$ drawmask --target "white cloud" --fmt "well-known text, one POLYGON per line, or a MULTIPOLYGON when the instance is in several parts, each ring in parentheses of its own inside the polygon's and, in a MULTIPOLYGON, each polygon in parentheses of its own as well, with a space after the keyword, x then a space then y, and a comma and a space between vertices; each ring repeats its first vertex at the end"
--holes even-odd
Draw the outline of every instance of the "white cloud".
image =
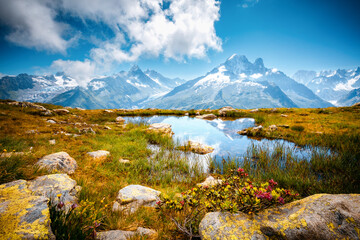
POLYGON ((50 68, 55 71, 65 72, 67 74, 72 77, 77 81, 80 86, 85 87, 86 87, 87 83, 91 80, 95 73, 95 64, 89 60, 87 59, 83 61, 59 60, 57 60, 53 62, 50 68))
POLYGON ((72 40, 67 40, 63 38, 63 34, 68 27, 68 25, 64 23, 55 22, 56 11, 50 7, 49 1, 34 0, 30 1, 22 0, 0 0, 0 21, 11 27, 11 32, 6 37, 7 40, 21 46, 31 48, 35 48, 38 50, 48 50, 52 52, 59 52, 64 53, 72 40))
POLYGON ((217 37, 214 26, 215 21, 219 20, 219 12, 220 8, 219 3, 215 0, 178 0, 170 2, 169 8, 165 9, 162 8, 163 1, 156 1, 138 0, 132 2, 132 7, 133 11, 129 11, 120 17, 115 16, 110 19, 103 17, 103 11, 95 13, 86 11, 82 13, 84 17, 89 15, 93 19, 103 19, 111 26, 120 26, 114 28, 117 32, 116 37, 105 42, 97 48, 92 49, 91 54, 92 58, 98 63, 102 63, 130 61, 134 61, 143 55, 147 55, 156 57, 162 54, 166 58, 181 60, 185 58, 200 58, 205 57, 208 49, 221 50, 221 39, 217 37), (126 41, 124 35, 130 40, 126 41))
MULTIPOLYGON (((97 26, 105 25, 113 32, 104 36, 112 36, 105 39, 89 52, 90 60, 84 61, 82 65, 88 67, 96 64, 97 71, 108 72, 114 64, 135 61, 142 56, 151 57, 162 56, 166 59, 174 59, 181 61, 191 58, 205 58, 209 49, 221 51, 222 40, 216 34, 214 23, 220 19, 220 1, 214 0, 92 0, 0 0, 0 21, 10 26, 12 32, 6 37, 10 41, 25 47, 64 53, 69 48, 76 37, 69 38, 69 33, 83 30, 70 26, 70 22, 66 22, 66 16, 81 19, 86 27, 88 21, 100 24, 97 26), (65 17, 56 18, 60 15, 65 17), (63 19, 61 23, 59 19, 63 19)), ((69 72, 71 66, 78 67, 80 61, 75 61, 73 66, 70 61, 58 60, 53 63, 53 66, 64 66, 69 72)), ((97 36, 84 36, 88 39, 93 39, 97 36)))

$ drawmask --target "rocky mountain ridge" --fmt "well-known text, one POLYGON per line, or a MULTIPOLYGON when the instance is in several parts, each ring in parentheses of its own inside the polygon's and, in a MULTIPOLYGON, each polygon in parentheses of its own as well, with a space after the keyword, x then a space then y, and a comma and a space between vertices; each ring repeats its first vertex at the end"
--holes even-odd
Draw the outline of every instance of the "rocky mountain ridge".
POLYGON ((63 73, 58 73, 54 75, 40 76, 21 74, 17 76, 5 76, 0 79, 0 98, 34 102, 47 102, 65 106, 80 107, 88 109, 111 108, 158 108, 187 109, 220 108, 226 106, 248 109, 253 108, 291 107, 312 108, 329 107, 334 105, 351 105, 358 101, 358 96, 355 91, 346 97, 349 92, 360 87, 360 68, 353 70, 324 71, 319 73, 312 71, 299 71, 292 78, 275 68, 266 68, 261 57, 250 63, 246 56, 234 54, 223 63, 205 75, 189 81, 178 78, 168 78, 153 70, 142 71, 139 66, 135 65, 128 71, 122 71, 114 75, 95 78, 90 81, 85 88, 80 86, 75 79, 63 73))
POLYGON ((332 71, 331 70, 318 72, 312 71, 301 70, 294 74, 293 78, 297 81, 305 85, 309 88, 316 94, 323 99, 332 103, 339 106, 350 106, 355 103, 359 100, 359 95, 353 94, 360 91, 355 89, 360 89, 360 66, 355 69, 339 69, 332 71), (348 96, 347 96, 352 90, 354 92, 348 96), (353 95, 352 99, 348 98, 353 95), (348 100, 342 99, 344 98, 348 100))

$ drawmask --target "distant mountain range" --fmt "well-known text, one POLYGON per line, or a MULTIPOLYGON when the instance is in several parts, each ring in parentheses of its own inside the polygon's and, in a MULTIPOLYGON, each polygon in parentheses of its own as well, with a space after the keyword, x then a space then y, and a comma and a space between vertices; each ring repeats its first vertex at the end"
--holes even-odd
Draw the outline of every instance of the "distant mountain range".
POLYGON ((323 71, 319 72, 302 70, 295 73, 293 77, 298 82, 302 83, 309 88, 320 97, 325 100, 330 102, 335 105, 340 106, 346 106, 351 105, 359 101, 360 97, 360 66, 356 69, 349 69, 351 70, 340 69, 333 71, 323 71))
POLYGON ((175 87, 185 82, 186 81, 178 78, 174 79, 167 78, 154 71, 150 70, 143 72, 139 67, 135 65, 127 72, 123 71, 115 75, 108 77, 93 79, 88 84, 87 89, 78 87, 60 94, 55 97, 50 101, 51 103, 66 106, 78 106, 91 109, 98 108, 137 108, 141 104, 152 99, 165 94, 175 87))
POLYGON ((262 58, 256 59, 254 63, 249 62, 245 56, 233 55, 226 62, 215 68, 204 76, 187 82, 175 88, 170 92, 163 96, 149 103, 148 106, 153 106, 159 108, 197 109, 200 108, 220 108, 224 106, 231 106, 235 108, 259 108, 282 107, 328 107, 333 105, 315 95, 312 91, 302 84, 297 82, 276 69, 269 69, 265 67, 262 58))
POLYGON ((72 78, 67 76, 63 73, 58 73, 54 75, 43 76, 39 76, 24 74, 20 74, 16 76, 3 76, 0 80, 0 99, 12 99, 20 101, 41 102, 49 102, 54 96, 72 89, 78 86, 78 83, 72 78))
POLYGON ((54 75, 40 76, 21 74, 14 76, 3 76, 0 80, 0 99, 12 99, 20 101, 43 102, 56 104, 64 106, 79 107, 88 109, 109 108, 146 108, 189 109, 220 108, 226 106, 231 106, 235 108, 246 108, 299 107, 319 108, 333 106, 329 101, 338 105, 349 105, 359 101, 360 73, 360 68, 353 70, 339 70, 332 72, 299 71, 291 78, 279 70, 265 67, 262 59, 258 58, 252 63, 244 56, 234 55, 205 75, 189 81, 178 78, 168 78, 153 70, 142 71, 136 64, 128 72, 124 71, 111 76, 92 79, 85 88, 78 85, 77 81, 63 73, 58 73, 54 75))

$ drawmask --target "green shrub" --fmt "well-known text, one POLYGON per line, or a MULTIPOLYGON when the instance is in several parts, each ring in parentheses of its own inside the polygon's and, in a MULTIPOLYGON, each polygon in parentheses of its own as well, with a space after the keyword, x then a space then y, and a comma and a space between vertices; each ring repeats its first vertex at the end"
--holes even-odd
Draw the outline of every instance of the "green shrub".
POLYGON ((304 131, 304 127, 300 125, 295 125, 291 127, 291 131, 292 130, 300 132, 304 131))
POLYGON ((196 187, 183 193, 181 198, 177 200, 172 200, 166 195, 161 195, 161 199, 157 204, 157 209, 166 217, 171 219, 175 224, 179 231, 191 238, 195 237, 199 237, 198 232, 199 223, 207 212, 220 211, 228 211, 232 213, 241 212, 248 214, 254 214, 267 208, 289 202, 297 198, 298 194, 278 187, 276 182, 272 179, 264 183, 250 181, 247 174, 241 167, 237 171, 232 170, 231 173, 223 176, 221 183, 211 187, 206 186, 196 187))
POLYGON ((254 118, 256 123, 259 124, 263 124, 265 121, 265 117, 261 115, 257 114, 252 116, 254 117, 252 118, 254 118))

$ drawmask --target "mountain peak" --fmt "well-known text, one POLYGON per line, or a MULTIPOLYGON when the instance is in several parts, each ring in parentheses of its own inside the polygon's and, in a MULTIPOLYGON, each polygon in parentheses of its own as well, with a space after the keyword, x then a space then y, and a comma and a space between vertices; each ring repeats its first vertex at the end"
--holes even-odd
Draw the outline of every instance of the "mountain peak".
POLYGON ((139 66, 135 64, 136 65, 133 65, 129 71, 130 72, 136 72, 141 71, 140 67, 139 66))
POLYGON ((255 66, 260 68, 264 68, 264 66, 263 59, 261 58, 257 58, 254 63, 255 66))
POLYGON ((355 71, 357 75, 358 74, 360 73, 360 67, 357 67, 355 71))
POLYGON ((241 55, 233 54, 232 56, 228 58, 226 62, 243 62, 247 63, 249 62, 246 56, 245 55, 241 55))
POLYGON ((227 60, 224 64, 227 70, 234 73, 235 74, 239 74, 243 73, 248 74, 260 73, 263 74, 266 70, 262 58, 257 58, 254 63, 252 63, 248 60, 246 56, 242 55, 238 55, 234 54, 229 58, 227 60))

